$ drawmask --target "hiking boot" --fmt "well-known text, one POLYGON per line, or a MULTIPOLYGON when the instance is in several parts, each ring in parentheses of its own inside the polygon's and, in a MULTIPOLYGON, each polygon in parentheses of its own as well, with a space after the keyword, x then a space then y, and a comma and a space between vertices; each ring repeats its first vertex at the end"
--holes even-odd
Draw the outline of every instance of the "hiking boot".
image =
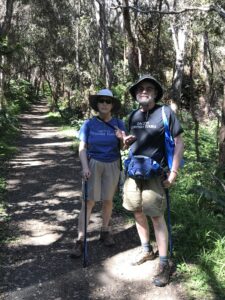
POLYGON ((154 286, 163 287, 168 284, 170 278, 170 274, 171 270, 169 263, 164 263, 166 264, 159 264, 158 274, 154 277, 153 282, 156 285, 154 286))
POLYGON ((150 252, 146 252, 142 251, 141 252, 138 256, 139 257, 134 258, 136 259, 131 263, 133 266, 140 265, 146 262, 146 261, 150 261, 155 259, 156 257, 154 252, 153 251, 152 249, 150 252))
POLYGON ((115 240, 114 242, 113 236, 112 236, 110 231, 101 231, 99 240, 103 242, 104 245, 108 247, 116 245, 115 244, 115 240))
POLYGON ((78 258, 82 256, 83 250, 83 241, 81 240, 77 240, 73 249, 71 252, 70 257, 73 258, 78 258))

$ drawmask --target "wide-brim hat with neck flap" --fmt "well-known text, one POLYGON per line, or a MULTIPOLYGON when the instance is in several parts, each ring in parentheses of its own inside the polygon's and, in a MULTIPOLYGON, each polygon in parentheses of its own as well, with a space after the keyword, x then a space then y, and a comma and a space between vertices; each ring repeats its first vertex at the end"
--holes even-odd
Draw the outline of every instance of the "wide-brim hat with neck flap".
POLYGON ((163 94, 163 89, 161 84, 152 76, 147 74, 140 77, 129 89, 129 91, 133 98, 136 99, 136 90, 139 84, 144 81, 150 81, 156 88, 158 92, 157 96, 155 100, 155 102, 159 101, 162 98, 163 94))
POLYGON ((114 97, 112 92, 108 89, 102 89, 95 95, 89 95, 89 103, 91 107, 92 108, 96 111, 98 111, 98 109, 97 104, 99 99, 104 98, 108 98, 112 100, 113 108, 112 107, 112 112, 115 113, 119 111, 121 107, 121 104, 119 100, 115 97, 114 97))

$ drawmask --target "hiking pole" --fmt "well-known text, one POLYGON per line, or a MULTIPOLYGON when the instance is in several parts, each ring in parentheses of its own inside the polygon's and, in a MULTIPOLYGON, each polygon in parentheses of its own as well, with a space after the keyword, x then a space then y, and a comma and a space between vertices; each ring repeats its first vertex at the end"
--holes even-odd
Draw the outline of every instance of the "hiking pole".
POLYGON ((88 257, 87 240, 87 184, 88 186, 87 181, 88 180, 84 180, 83 191, 83 199, 85 207, 84 212, 84 241, 83 258, 83 266, 84 268, 87 267, 88 261, 88 257))
POLYGON ((167 204, 168 220, 168 227, 169 239, 169 243, 170 257, 172 257, 173 248, 172 235, 171 219, 170 216, 170 205, 169 190, 167 189, 165 189, 167 204))

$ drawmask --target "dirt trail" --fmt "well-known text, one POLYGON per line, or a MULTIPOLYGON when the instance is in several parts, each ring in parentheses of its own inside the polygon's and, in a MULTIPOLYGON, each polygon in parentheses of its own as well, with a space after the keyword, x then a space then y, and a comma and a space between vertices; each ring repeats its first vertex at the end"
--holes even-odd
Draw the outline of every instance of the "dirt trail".
POLYGON ((95 208, 91 220, 88 243, 89 263, 88 268, 82 268, 82 260, 71 260, 69 256, 76 233, 77 219, 80 207, 80 188, 81 182, 79 161, 70 148, 72 138, 66 137, 48 122, 46 118, 47 107, 45 102, 34 106, 31 111, 21 116, 22 135, 18 143, 19 153, 10 161, 8 180, 8 190, 9 212, 11 216, 10 227, 12 234, 16 235, 16 239, 1 249, 2 258, 0 277, 0 299, 9 300, 40 300, 103 299, 140 300, 144 299, 153 300, 176 300, 185 299, 181 292, 181 286, 174 280, 167 286, 163 288, 157 288, 151 283, 158 261, 147 262, 141 266, 132 267, 130 262, 139 249, 139 242, 136 230, 132 224, 126 224, 122 216, 114 215, 113 219, 115 238, 117 242, 117 246, 107 250, 98 240, 101 218, 99 205, 95 208))

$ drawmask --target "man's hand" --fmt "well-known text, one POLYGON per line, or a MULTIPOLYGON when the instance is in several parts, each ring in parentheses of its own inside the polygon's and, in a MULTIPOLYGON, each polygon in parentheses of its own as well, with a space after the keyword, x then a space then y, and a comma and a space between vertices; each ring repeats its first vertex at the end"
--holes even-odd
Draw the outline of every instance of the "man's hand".
POLYGON ((133 135, 129 135, 124 137, 124 142, 125 146, 129 147, 136 139, 137 138, 133 135))
POLYGON ((166 188, 170 188, 173 184, 175 181, 177 176, 177 172, 173 171, 172 171, 167 174, 167 178, 163 181, 163 186, 166 188))
POLYGON ((136 140, 136 138, 134 135, 130 135, 126 136, 126 133, 118 128, 119 127, 115 127, 117 128, 115 132, 117 138, 121 140, 123 143, 126 149, 127 148, 136 140))

